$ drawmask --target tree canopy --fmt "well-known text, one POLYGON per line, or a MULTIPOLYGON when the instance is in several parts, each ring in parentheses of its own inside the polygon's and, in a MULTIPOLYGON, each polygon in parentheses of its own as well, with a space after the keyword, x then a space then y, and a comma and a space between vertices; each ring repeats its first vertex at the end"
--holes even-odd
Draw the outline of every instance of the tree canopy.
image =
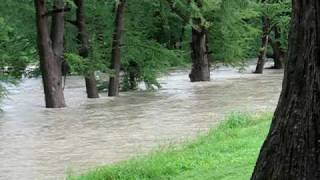
MULTIPOLYGON (((261 37, 263 34, 261 17, 266 16, 270 19, 271 29, 277 28, 280 35, 275 36, 275 31, 270 31, 271 42, 279 42, 283 51, 287 50, 288 29, 291 15, 291 4, 289 0, 159 0, 155 1, 147 0, 128 0, 124 14, 124 21, 123 38, 121 44, 121 69, 122 75, 121 86, 122 90, 135 89, 138 82, 145 82, 148 88, 160 87, 157 78, 163 73, 167 72, 170 68, 183 66, 188 67, 192 62, 190 44, 192 40, 192 29, 197 30, 204 28, 207 34, 206 41, 208 59, 210 64, 222 63, 232 65, 241 65, 248 59, 257 57, 260 46, 261 37)), ((111 61, 112 40, 114 28, 114 22, 118 0, 110 0, 106 1, 96 0, 84 1, 85 19, 90 45, 88 57, 82 57, 78 54, 79 46, 77 35, 77 28, 75 24, 77 7, 73 0, 64 0, 65 7, 64 60, 68 63, 70 74, 86 75, 90 72, 99 72, 108 74, 112 76, 114 72, 110 67, 111 61)), ((12 77, 18 79, 23 77, 39 75, 39 65, 36 42, 35 9, 31 0, 5 0, 0 6, 0 64, 2 80, 12 77)), ((47 0, 45 4, 49 12, 48 16, 49 22, 55 12, 53 4, 54 0, 47 0)), ((273 51, 270 45, 269 52, 273 51)))

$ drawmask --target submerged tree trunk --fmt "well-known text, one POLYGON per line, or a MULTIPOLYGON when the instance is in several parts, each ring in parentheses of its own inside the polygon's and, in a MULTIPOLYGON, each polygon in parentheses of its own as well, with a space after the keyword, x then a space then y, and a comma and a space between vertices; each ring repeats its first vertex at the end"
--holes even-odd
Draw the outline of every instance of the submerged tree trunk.
POLYGON ((281 46, 280 38, 281 35, 278 28, 276 26, 274 29, 275 37, 275 39, 270 42, 271 45, 273 50, 274 68, 277 69, 282 69, 284 65, 285 57, 285 53, 281 46))
MULTIPOLYGON (((174 1, 170 0, 166 0, 170 7, 172 11, 176 13, 183 21, 184 26, 188 24, 191 18, 194 25, 192 29, 192 39, 190 45, 191 50, 192 68, 191 72, 189 76, 191 82, 210 81, 210 63, 209 58, 208 37, 208 30, 206 26, 205 28, 205 23, 203 18, 195 17, 192 18, 192 13, 187 15, 178 10, 175 5, 174 1)), ((200 10, 203 6, 203 0, 188 0, 186 4, 191 5, 191 2, 193 2, 197 5, 200 10)), ((182 36, 180 41, 182 42, 185 29, 183 28, 182 36)))
POLYGON ((121 51, 120 49, 123 30, 124 24, 124 13, 126 4, 126 0, 119 0, 119 1, 117 5, 115 23, 115 28, 113 36, 112 49, 111 60, 111 64, 112 62, 111 68, 114 72, 112 73, 115 73, 110 76, 109 85, 108 96, 118 96, 119 94, 120 77, 121 57, 121 51))
POLYGON ((192 28, 192 40, 191 47, 192 53, 191 51, 192 63, 192 70, 190 74, 189 75, 191 82, 208 81, 210 81, 210 71, 208 55, 207 36, 207 31, 205 28, 201 28, 200 30, 192 28))
POLYGON ((264 16, 262 17, 263 29, 263 36, 261 42, 262 42, 261 47, 259 50, 259 52, 257 64, 256 69, 254 73, 262 74, 263 73, 265 61, 266 59, 269 40, 270 24, 268 17, 264 16))
POLYGON ((137 84, 138 86, 136 79, 136 73, 135 73, 131 71, 129 73, 129 88, 130 90, 134 90, 137 89, 137 84))
POLYGON ((137 77, 139 73, 139 67, 137 63, 133 61, 130 61, 129 64, 129 68, 126 70, 128 74, 127 76, 128 80, 128 86, 129 84, 128 88, 131 90, 136 90, 138 86, 137 79, 137 77))
POLYGON ((270 131, 263 145, 253 174, 251 180, 276 180, 280 179, 287 180, 315 180, 320 179, 320 48, 320 0, 293 0, 293 15, 292 24, 289 41, 289 56, 288 61, 285 67, 285 74, 281 96, 272 122, 270 131))
MULTIPOLYGON (((61 68, 61 59, 63 56, 63 41, 64 25, 58 24, 59 23, 63 23, 63 12, 54 15, 55 19, 53 23, 52 30, 57 30, 57 32, 51 34, 52 38, 51 40, 48 27, 48 20, 45 0, 34 0, 36 11, 37 33, 37 37, 38 51, 40 59, 40 66, 42 74, 43 84, 45 96, 46 108, 58 108, 65 107, 65 102, 62 85, 61 68), (62 32, 62 41, 60 36, 62 32), (62 15, 62 22, 60 21, 62 15), (61 47, 61 42, 62 44, 62 50, 61 47)), ((59 2, 55 2, 56 7, 57 6, 59 2)))
MULTIPOLYGON (((204 24, 203 19, 198 17, 195 17, 191 19, 195 25, 192 29, 192 37, 191 48, 192 68, 191 72, 189 75, 191 82, 208 81, 210 81, 210 64, 208 56, 209 52, 208 47, 208 31, 204 24)), ((203 6, 203 1, 201 0, 194 0, 200 10, 203 6)), ((190 5, 190 0, 189 3, 190 5)))
MULTIPOLYGON (((79 55, 84 58, 88 58, 89 54, 89 36, 86 27, 85 21, 84 4, 84 0, 74 0, 75 3, 77 7, 76 18, 76 23, 75 23, 78 29, 78 34, 77 39, 80 46, 79 49, 79 55)), ((97 84, 95 74, 93 69, 92 71, 90 67, 89 70, 85 75, 85 80, 87 96, 89 98, 99 98, 99 96, 97 88, 97 84)))

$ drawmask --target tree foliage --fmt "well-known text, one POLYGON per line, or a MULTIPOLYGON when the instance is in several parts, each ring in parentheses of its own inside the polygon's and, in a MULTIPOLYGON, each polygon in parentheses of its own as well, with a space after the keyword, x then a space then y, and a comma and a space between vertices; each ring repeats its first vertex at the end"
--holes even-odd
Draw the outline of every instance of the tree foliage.
MULTIPOLYGON (((259 0, 159 0, 155 1, 147 0, 129 0, 125 17, 124 39, 121 47, 122 55, 123 88, 128 90, 128 81, 130 73, 135 75, 135 81, 146 83, 148 87, 158 86, 157 77, 172 67, 191 64, 190 53, 191 29, 203 26, 208 28, 210 57, 211 63, 239 64, 249 58, 256 57, 262 33, 261 16, 266 15, 271 20, 272 26, 280 27, 281 38, 276 40, 281 42, 282 47, 287 50, 287 37, 290 18, 291 4, 289 0, 267 0, 263 2, 259 0)), ((99 71, 110 75, 110 59, 114 14, 117 0, 95 0, 85 1, 86 20, 90 37, 90 53, 89 58, 93 61, 86 61, 76 54, 78 48, 76 35, 76 28, 71 24, 75 19, 75 6, 71 0, 65 0, 66 5, 72 10, 66 12, 65 55, 66 59, 70 65, 73 74, 85 74, 89 71, 99 71)), ((2 78, 8 75, 20 79, 31 65, 38 66, 36 51, 36 41, 34 13, 34 8, 31 0, 5 0, 0 5, 0 69, 10 68, 7 74, 1 73, 2 78)), ((52 1, 48 0, 48 10, 52 9, 52 1)))

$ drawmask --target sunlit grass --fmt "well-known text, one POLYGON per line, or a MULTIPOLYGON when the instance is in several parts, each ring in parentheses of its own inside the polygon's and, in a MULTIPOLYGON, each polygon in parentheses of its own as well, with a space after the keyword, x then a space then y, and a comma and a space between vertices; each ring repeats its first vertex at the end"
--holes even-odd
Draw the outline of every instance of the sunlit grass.
POLYGON ((268 113, 253 115, 237 113, 233 113, 221 124, 217 128, 213 128, 207 135, 199 137, 195 140, 180 146, 167 148, 153 152, 145 156, 136 158, 113 165, 97 168, 78 177, 69 177, 69 179, 86 180, 132 180, 155 179, 174 179, 181 180, 192 179, 202 180, 200 179, 225 180, 249 180, 261 145, 267 133, 272 115, 268 113))

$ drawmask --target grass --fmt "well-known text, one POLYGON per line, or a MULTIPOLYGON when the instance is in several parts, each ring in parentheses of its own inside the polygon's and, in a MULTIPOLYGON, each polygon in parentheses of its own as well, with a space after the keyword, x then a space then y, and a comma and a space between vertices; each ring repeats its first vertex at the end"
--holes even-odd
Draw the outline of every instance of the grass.
POLYGON ((77 177, 69 177, 70 180, 144 180, 149 179, 160 180, 164 179, 185 180, 189 179, 194 180, 208 179, 213 180, 249 180, 260 148, 267 133, 272 115, 267 113, 256 115, 252 115, 237 113, 233 113, 222 123, 218 127, 211 130, 207 135, 199 137, 195 140, 179 146, 165 148, 151 153, 145 156, 139 157, 116 164, 95 169, 77 177))

